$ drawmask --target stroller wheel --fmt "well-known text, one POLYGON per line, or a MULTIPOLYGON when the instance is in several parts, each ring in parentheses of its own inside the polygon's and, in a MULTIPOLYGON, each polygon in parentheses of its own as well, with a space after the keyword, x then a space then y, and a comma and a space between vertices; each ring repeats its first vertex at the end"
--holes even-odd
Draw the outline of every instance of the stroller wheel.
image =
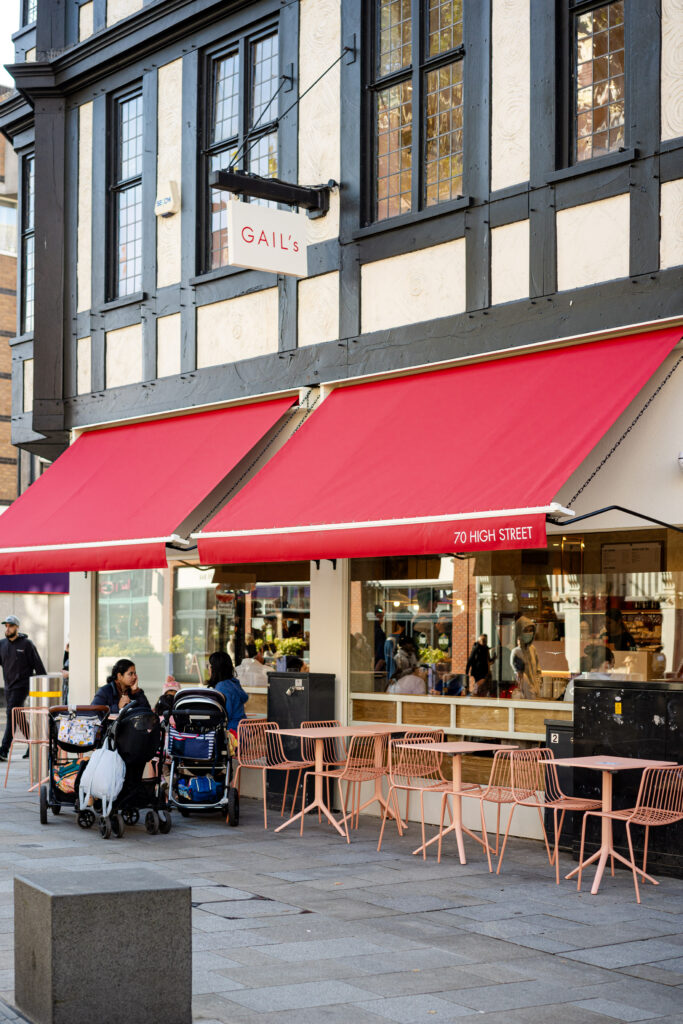
POLYGON ((52 814, 56 816, 60 814, 61 810, 62 809, 60 804, 54 804, 51 807, 52 814))
POLYGON ((112 832, 115 838, 122 838, 125 832, 124 816, 120 813, 116 813, 111 816, 111 824, 112 832))
POLYGON ((158 834, 160 830, 160 821, 159 816, 155 810, 149 810, 145 817, 145 828, 148 833, 154 835, 158 834))
POLYGON ((130 825, 132 826, 137 824, 140 817, 138 809, 129 809, 123 811, 122 814, 123 820, 126 825, 130 825))
POLYGON ((232 827, 239 825, 239 796, 236 788, 230 787, 228 794, 228 809, 227 818, 228 824, 232 827))
POLYGON ((47 785, 43 784, 40 788, 40 792, 39 796, 40 802, 40 823, 43 825, 47 825, 48 820, 47 816, 48 802, 48 792, 47 785))
POLYGON ((109 817, 101 817, 99 823, 100 833, 103 839, 110 839, 112 834, 112 826, 111 821, 109 817))
POLYGON ((171 814, 167 811, 158 811, 159 827, 159 832, 164 835, 170 833, 172 826, 172 821, 171 814))
POLYGON ((95 817, 93 813, 87 809, 83 811, 79 811, 77 821, 80 828, 87 829, 91 828, 95 821, 95 817))

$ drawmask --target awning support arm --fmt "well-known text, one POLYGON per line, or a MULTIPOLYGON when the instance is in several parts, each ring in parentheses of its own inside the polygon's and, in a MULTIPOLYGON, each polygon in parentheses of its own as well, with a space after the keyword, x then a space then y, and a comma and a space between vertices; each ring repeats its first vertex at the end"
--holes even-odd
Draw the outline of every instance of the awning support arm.
POLYGON ((562 526, 573 525, 581 521, 595 517, 611 511, 620 511, 626 514, 683 534, 683 529, 672 524, 657 519, 650 516, 619 505, 611 505, 592 512, 576 516, 568 522, 562 522, 554 518, 550 515, 546 515, 546 521, 555 525, 562 526))

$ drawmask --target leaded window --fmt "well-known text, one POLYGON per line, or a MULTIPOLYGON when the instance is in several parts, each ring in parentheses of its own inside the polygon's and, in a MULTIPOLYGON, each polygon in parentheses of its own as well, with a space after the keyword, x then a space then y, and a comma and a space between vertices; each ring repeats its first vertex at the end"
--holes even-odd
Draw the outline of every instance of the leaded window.
POLYGON ((142 286, 142 179, 143 157, 143 104, 141 91, 137 90, 116 98, 112 109, 114 134, 113 173, 110 192, 111 202, 112 257, 110 298, 122 297, 140 291, 142 286))
POLYGON ((227 239, 227 193, 210 189, 208 179, 209 171, 233 169, 247 171, 265 177, 276 177, 278 169, 277 95, 280 89, 278 34, 272 30, 257 36, 238 39, 233 44, 208 58, 206 72, 209 99, 204 152, 206 205, 207 209, 203 269, 209 271, 226 265, 229 261, 227 239))
POLYGON ((372 175, 373 190, 368 219, 379 221, 455 199, 463 193, 463 0, 374 0, 372 70, 369 92, 371 99, 369 118, 372 128, 372 175))
POLYGON ((24 157, 22 167, 21 253, 21 298, 20 329, 22 334, 31 333, 34 328, 35 259, 35 157, 32 155, 24 157))
POLYGON ((625 0, 616 0, 590 9, 578 9, 573 13, 572 26, 573 66, 572 95, 572 127, 573 161, 579 162, 622 149, 625 144, 626 69, 625 62, 625 0))
POLYGON ((31 25, 36 21, 37 11, 37 0, 24 0, 24 14, 23 25, 31 25))

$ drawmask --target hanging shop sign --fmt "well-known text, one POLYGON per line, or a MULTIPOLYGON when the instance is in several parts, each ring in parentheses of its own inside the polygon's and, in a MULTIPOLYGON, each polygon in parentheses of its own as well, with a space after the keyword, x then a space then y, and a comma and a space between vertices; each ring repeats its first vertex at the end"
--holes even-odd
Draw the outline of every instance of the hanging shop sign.
POLYGON ((228 239, 229 261, 231 265, 298 277, 307 277, 307 216, 302 214, 259 206, 253 203, 246 203, 233 199, 227 205, 228 239))

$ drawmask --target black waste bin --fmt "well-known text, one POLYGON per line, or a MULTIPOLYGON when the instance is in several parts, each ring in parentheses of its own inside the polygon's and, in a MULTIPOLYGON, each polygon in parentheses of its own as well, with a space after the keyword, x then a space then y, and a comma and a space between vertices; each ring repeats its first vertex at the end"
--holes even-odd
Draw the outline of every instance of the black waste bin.
MULTIPOLYGON (((546 732, 546 747, 553 751, 555 759, 571 757, 574 753, 573 739, 574 727, 572 720, 550 720, 545 720, 546 732)), ((572 813, 567 813, 564 818, 559 845, 561 850, 569 851, 573 849, 574 836, 577 825, 576 819, 578 816, 572 813)), ((557 772, 559 785, 565 796, 573 796, 573 769, 565 767, 558 767, 557 772)), ((553 811, 549 810, 545 812, 545 827, 550 843, 554 843, 554 818, 553 811)), ((580 828, 580 819, 577 826, 580 828)))
MULTIPOLYGON (((335 675, 327 673, 295 672, 270 672, 268 679, 268 695, 267 714, 268 720, 276 723, 281 729, 299 728, 304 721, 327 721, 335 719, 335 675)), ((279 810, 282 804, 286 774, 282 771, 267 772, 267 807, 279 810)), ((301 744, 298 738, 282 736, 282 743, 285 755, 289 760, 301 760, 301 744)), ((296 778, 290 775, 289 788, 290 800, 293 795, 296 778)))
MULTIPOLYGON (((631 681, 575 679, 574 712, 574 756, 606 755, 683 762, 683 680, 631 681)), ((683 877, 683 821, 668 826, 651 829, 648 850, 648 864, 654 873, 683 877)), ((613 808, 618 809, 635 806, 642 774, 639 770, 616 772, 613 777, 613 808)), ((577 769, 574 774, 575 796, 599 799, 601 794, 600 772, 577 769)), ((590 854, 600 846, 600 819, 588 818, 586 846, 590 854)), ((624 826, 617 822, 614 826, 614 847, 624 856, 629 857, 624 826)), ((643 848, 643 828, 632 828, 636 861, 643 848)), ((578 857, 580 836, 576 833, 573 853, 578 857)))

